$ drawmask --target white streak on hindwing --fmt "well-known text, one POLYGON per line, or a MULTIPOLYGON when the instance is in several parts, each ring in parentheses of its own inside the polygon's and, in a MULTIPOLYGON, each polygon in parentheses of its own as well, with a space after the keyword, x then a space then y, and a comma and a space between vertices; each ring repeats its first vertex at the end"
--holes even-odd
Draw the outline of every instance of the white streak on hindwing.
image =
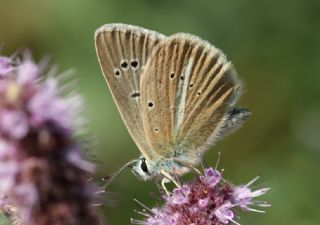
POLYGON ((175 121, 174 136, 176 137, 183 121, 185 114, 185 106, 187 94, 189 84, 189 80, 192 70, 193 60, 191 57, 188 62, 186 67, 183 68, 181 76, 179 76, 183 78, 179 81, 179 84, 176 99, 176 106, 177 110, 176 112, 175 121))

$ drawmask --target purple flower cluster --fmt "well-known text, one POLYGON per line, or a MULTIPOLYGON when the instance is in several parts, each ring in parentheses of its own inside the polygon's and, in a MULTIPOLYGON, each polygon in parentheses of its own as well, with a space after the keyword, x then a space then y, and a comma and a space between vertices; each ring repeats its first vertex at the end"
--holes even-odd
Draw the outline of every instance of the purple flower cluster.
POLYGON ((251 208, 254 205, 263 207, 264 206, 269 206, 269 204, 255 201, 252 199, 266 193, 270 188, 264 188, 254 191, 252 191, 249 187, 257 178, 245 185, 239 186, 234 186, 223 180, 220 172, 212 168, 207 169, 205 169, 204 176, 199 176, 194 182, 184 185, 180 188, 175 188, 170 196, 164 195, 163 197, 165 204, 161 208, 145 209, 140 213, 146 216, 145 221, 133 220, 132 222, 137 224, 152 225, 188 225, 192 224, 201 225, 215 225, 228 224, 231 222, 238 224, 235 220, 237 207, 246 211, 251 211, 264 212, 262 211, 251 208))
POLYGON ((10 200, 10 205, 16 209, 19 217, 20 223, 26 225, 47 225, 64 224, 68 225, 83 224, 100 224, 93 205, 95 187, 87 182, 95 169, 93 165, 85 160, 81 151, 81 146, 74 137, 75 129, 73 125, 75 113, 72 106, 79 106, 79 98, 74 96, 68 98, 63 96, 59 88, 57 78, 44 78, 44 67, 36 64, 32 61, 30 54, 26 53, 22 59, 0 56, 0 191, 1 195, 10 200))

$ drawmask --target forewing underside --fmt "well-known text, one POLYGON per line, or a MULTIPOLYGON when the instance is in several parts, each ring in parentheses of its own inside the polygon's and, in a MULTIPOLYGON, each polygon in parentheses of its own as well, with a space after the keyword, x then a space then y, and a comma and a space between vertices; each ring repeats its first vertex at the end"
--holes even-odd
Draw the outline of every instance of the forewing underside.
POLYGON ((239 93, 240 85, 235 72, 231 63, 227 61, 223 53, 212 45, 196 37, 186 34, 175 34, 163 41, 154 49, 150 58, 142 75, 141 82, 142 112, 145 132, 151 148, 160 156, 165 157, 169 157, 176 153, 172 150, 179 150, 185 153, 202 153, 202 147, 212 140, 219 130, 223 123, 225 114, 235 102, 236 97, 239 93))
POLYGON ((165 36, 156 32, 133 26, 121 24, 107 24, 97 30, 95 37, 96 49, 99 61, 105 78, 122 118, 123 119, 128 130, 139 149, 147 159, 151 159, 152 155, 148 150, 150 150, 146 137, 141 116, 140 91, 140 77, 146 63, 150 55, 152 50, 165 36))

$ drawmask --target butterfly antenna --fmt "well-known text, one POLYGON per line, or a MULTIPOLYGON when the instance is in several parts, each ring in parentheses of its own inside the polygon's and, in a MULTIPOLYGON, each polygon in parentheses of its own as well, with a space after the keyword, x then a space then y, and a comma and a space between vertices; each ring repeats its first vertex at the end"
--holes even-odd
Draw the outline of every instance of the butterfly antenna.
POLYGON ((132 159, 134 160, 131 160, 126 163, 117 170, 110 175, 108 176, 102 177, 103 181, 107 181, 106 182, 102 188, 102 191, 106 189, 118 176, 125 168, 130 167, 130 165, 131 165, 137 161, 139 160, 135 159, 132 159))

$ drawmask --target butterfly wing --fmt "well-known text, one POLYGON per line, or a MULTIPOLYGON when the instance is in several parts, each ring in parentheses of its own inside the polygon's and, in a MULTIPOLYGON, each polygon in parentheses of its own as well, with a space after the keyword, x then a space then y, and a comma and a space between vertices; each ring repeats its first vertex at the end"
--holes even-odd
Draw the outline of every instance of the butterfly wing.
POLYGON ((103 73, 122 118, 130 134, 140 150, 145 155, 146 159, 151 157, 147 150, 149 149, 144 129, 141 115, 140 92, 140 80, 141 74, 150 55, 152 50, 165 36, 159 33, 142 28, 134 26, 122 24, 107 24, 98 29, 95 34, 95 42, 97 54, 100 64, 103 73))
POLYGON ((169 157, 181 153, 200 154, 206 149, 208 144, 212 144, 219 132, 219 130, 223 125, 225 116, 235 102, 240 90, 240 85, 235 71, 231 63, 227 61, 225 56, 221 51, 210 44, 194 36, 186 34, 175 34, 163 41, 154 49, 141 78, 142 115, 147 138, 152 149, 161 157, 169 157))

